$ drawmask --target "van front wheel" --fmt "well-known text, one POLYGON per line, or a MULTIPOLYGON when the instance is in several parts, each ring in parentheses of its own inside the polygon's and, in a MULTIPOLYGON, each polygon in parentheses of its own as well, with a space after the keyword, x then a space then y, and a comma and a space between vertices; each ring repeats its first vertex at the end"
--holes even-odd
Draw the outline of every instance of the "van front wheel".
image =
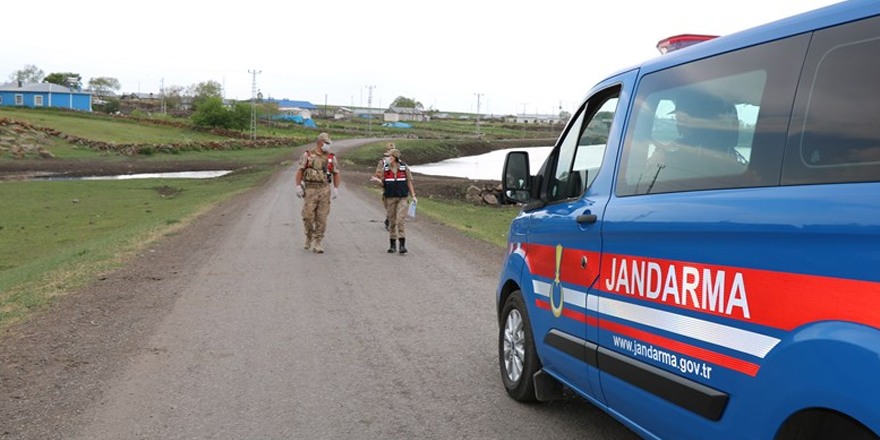
POLYGON ((517 290, 510 295, 506 301, 502 310, 502 318, 499 335, 499 361, 502 379, 507 392, 513 399, 523 402, 528 402, 536 400, 533 376, 542 367, 537 356, 529 319, 521 291, 517 290))

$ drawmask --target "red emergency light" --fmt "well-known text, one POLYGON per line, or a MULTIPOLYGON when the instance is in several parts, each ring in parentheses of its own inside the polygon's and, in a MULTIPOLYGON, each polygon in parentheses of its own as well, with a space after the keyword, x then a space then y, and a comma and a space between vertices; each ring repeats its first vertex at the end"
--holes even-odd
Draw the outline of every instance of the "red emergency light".
POLYGON ((677 50, 705 41, 717 38, 717 36, 712 35, 682 34, 663 39, 657 43, 657 49, 663 54, 665 54, 677 50))

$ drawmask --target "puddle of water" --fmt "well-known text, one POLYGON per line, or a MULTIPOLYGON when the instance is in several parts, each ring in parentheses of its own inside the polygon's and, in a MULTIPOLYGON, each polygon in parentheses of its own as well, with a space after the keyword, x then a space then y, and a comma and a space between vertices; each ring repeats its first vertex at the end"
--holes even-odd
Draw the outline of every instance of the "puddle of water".
POLYGON ((120 175, 96 176, 74 177, 39 177, 32 180, 119 180, 142 179, 169 178, 204 179, 219 177, 231 173, 233 170, 213 170, 211 171, 196 171, 176 172, 154 173, 147 173, 120 175))
POLYGON ((502 180, 504 161, 508 152, 515 151, 525 151, 529 153, 530 165, 530 171, 534 174, 541 166, 551 151, 553 147, 528 147, 526 148, 518 148, 498 150, 479 155, 448 159, 437 163, 418 165, 412 165, 411 170, 417 173, 435 176, 447 176, 465 178, 476 180, 502 180))

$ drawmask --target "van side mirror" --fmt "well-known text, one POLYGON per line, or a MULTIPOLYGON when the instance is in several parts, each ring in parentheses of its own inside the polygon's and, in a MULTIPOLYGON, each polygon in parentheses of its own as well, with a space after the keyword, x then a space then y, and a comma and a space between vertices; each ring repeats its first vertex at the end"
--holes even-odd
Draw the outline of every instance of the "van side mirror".
POLYGON ((502 180, 502 192, 505 203, 525 203, 529 202, 532 188, 532 179, 530 175, 529 164, 529 156, 527 152, 517 151, 507 153, 504 164, 502 180))

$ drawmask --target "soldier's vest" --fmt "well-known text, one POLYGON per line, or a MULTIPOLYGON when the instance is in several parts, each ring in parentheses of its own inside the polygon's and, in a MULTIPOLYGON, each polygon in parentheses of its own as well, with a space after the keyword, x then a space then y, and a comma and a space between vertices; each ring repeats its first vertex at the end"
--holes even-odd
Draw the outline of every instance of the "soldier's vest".
POLYGON ((406 177, 407 164, 400 162, 399 167, 396 174, 387 163, 384 166, 384 197, 407 197, 409 192, 406 177))
POLYGON ((317 154, 313 149, 308 152, 307 164, 303 172, 303 180, 308 183, 329 183, 332 179, 333 172, 336 162, 334 154, 324 155, 317 154))

